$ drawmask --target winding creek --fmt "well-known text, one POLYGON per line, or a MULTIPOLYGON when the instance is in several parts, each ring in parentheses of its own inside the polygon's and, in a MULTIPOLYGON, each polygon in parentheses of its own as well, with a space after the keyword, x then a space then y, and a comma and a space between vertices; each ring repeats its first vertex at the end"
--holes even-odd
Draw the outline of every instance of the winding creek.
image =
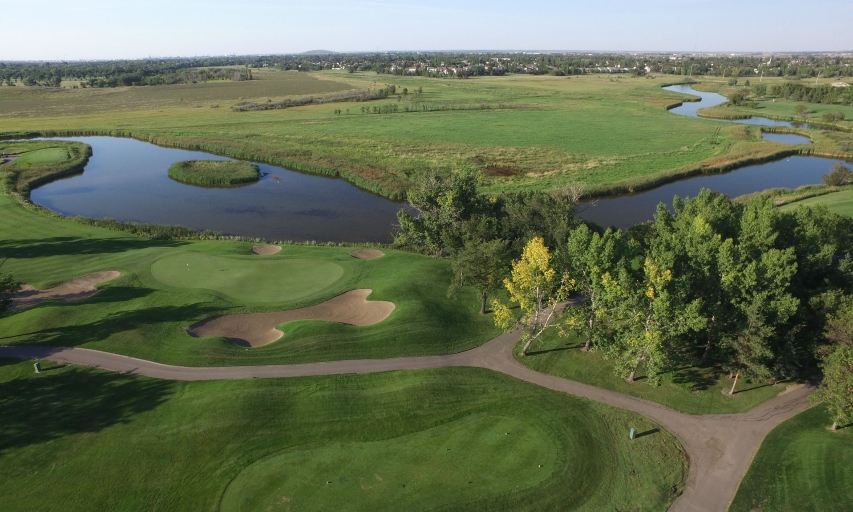
MULTIPOLYGON (((390 242, 396 222, 396 212, 405 205, 366 192, 341 179, 300 173, 272 165, 259 164, 263 177, 255 184, 231 188, 206 188, 180 183, 168 178, 166 170, 174 162, 191 159, 225 160, 229 158, 201 152, 162 147, 128 138, 93 136, 61 138, 90 144, 93 154, 83 172, 48 183, 31 191, 31 201, 64 215, 183 226, 199 230, 211 230, 227 234, 278 240, 333 242, 390 242)), ((623 228, 651 219, 659 202, 670 204, 674 196, 693 196, 704 188, 735 196, 777 187, 793 188, 818 182, 838 160, 809 156, 793 156, 777 161, 745 167, 728 173, 695 176, 635 194, 602 198, 582 204, 579 216, 606 226, 623 228)), ((701 97, 701 102, 686 102, 669 112, 695 118, 697 110, 726 102, 720 94, 697 91, 686 85, 676 85, 664 89, 701 97)), ((811 140, 800 135, 767 133, 764 139, 789 144, 809 144, 811 140)), ((792 123, 759 118, 731 121, 711 120, 707 122, 730 122, 755 125, 793 127, 792 123)), ((799 125, 806 128, 820 128, 816 126, 799 125)))

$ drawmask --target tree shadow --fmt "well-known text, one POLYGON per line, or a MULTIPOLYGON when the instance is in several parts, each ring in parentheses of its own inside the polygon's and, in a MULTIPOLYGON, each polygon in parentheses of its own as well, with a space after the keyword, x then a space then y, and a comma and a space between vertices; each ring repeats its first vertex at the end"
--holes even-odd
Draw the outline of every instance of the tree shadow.
POLYGON ((643 437, 653 435, 660 432, 660 429, 656 428, 640 433, 636 434, 635 436, 635 440, 640 438, 643 437))
POLYGON ((173 389, 173 383, 166 381, 140 378, 116 373, 96 372, 87 369, 70 368, 63 372, 16 379, 0 384, 0 431, 4 433, 0 438, 0 453, 30 445, 42 443, 68 435, 97 432, 116 424, 129 422, 134 415, 154 409, 168 398, 173 389))
POLYGON ((677 369, 672 372, 672 383, 681 387, 691 386, 694 391, 705 391, 711 388, 717 381, 713 367, 708 367, 690 366, 677 369))
POLYGON ((0 240, 0 259, 7 258, 23 259, 50 256, 117 253, 154 247, 176 247, 186 245, 186 241, 160 240, 153 240, 137 238, 105 238, 89 239, 73 237, 52 237, 40 239, 26 239, 0 240))
POLYGON ((586 345, 583 343, 578 343, 580 344, 568 345, 553 348, 536 350, 527 352, 527 356, 540 355, 553 352, 558 352, 582 348, 586 345))
POLYGON ((222 307, 209 306, 202 304, 191 304, 182 306, 161 306, 129 311, 123 311, 112 313, 96 321, 87 324, 53 327, 14 336, 20 342, 41 345, 68 346, 76 346, 92 342, 101 341, 119 333, 138 329, 143 326, 148 325, 166 323, 181 323, 187 326, 209 316, 225 314, 222 307), (25 336, 30 336, 31 340, 19 340, 25 336))

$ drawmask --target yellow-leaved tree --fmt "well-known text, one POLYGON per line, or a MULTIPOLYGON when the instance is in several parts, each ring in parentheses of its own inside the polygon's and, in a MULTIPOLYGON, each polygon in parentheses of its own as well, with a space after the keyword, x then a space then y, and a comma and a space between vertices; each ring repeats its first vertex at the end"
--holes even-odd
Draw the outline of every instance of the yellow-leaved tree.
POLYGON ((550 326, 557 313, 557 305, 567 298, 575 283, 567 274, 558 279, 555 270, 550 266, 551 255, 542 238, 536 237, 527 243, 520 258, 512 263, 511 278, 504 279, 504 284, 510 295, 510 302, 519 306, 517 315, 509 305, 496 299, 491 301, 496 325, 508 332, 519 326, 523 329, 522 340, 524 344, 521 355, 525 355, 531 344, 550 326))

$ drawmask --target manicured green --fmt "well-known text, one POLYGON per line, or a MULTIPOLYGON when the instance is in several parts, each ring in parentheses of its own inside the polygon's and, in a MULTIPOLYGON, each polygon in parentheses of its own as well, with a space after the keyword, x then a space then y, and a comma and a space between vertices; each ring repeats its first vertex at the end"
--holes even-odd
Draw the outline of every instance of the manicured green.
POLYGON ((849 426, 834 432, 826 429, 833 422, 825 407, 819 406, 799 414, 776 427, 765 439, 742 482, 730 508, 730 512, 747 512, 759 509, 764 512, 786 511, 844 512, 853 510, 853 470, 853 427, 849 426))
MULTIPOLYGON (((298 170, 338 175, 360 186, 390 196, 401 197, 419 176, 431 171, 481 170, 489 192, 561 188, 578 183, 595 193, 631 190, 675 176, 704 170, 728 168, 738 161, 767 158, 791 147, 764 141, 755 133, 746 137, 735 129, 705 120, 673 115, 665 109, 687 97, 660 89, 667 79, 636 78, 603 76, 561 77, 519 75, 451 80, 330 71, 306 75, 318 88, 374 90, 392 84, 411 93, 381 100, 314 105, 266 111, 238 112, 229 108, 243 101, 258 103, 300 96, 288 81, 293 74, 259 70, 254 81, 111 89, 107 95, 100 89, 65 90, 47 98, 42 92, 14 87, 0 88, 0 115, 4 116, 3 132, 93 133, 132 136, 161 144, 204 150, 241 159, 279 164, 298 170), (373 114, 383 108, 397 108, 397 113, 373 114)), ((845 151, 827 137, 817 139, 813 147, 839 154, 845 151)))
POLYGON ((478 315, 479 301, 475 291, 467 289, 448 299, 446 291, 451 278, 449 261, 385 249, 385 257, 367 261, 350 257, 351 247, 284 246, 280 253, 263 257, 251 254, 251 243, 231 241, 157 241, 92 227, 30 211, 9 196, 0 196, 0 257, 3 272, 12 273, 15 279, 44 289, 96 271, 117 270, 123 275, 102 285, 97 296, 82 302, 66 303, 51 302, 0 317, 0 344, 34 344, 83 346, 171 364, 190 365, 253 365, 450 353, 478 346, 498 333, 490 317, 478 315), (224 338, 192 338, 183 328, 212 316, 245 312, 278 311, 317 304, 346 291, 361 288, 373 289, 370 300, 389 300, 397 306, 389 318, 373 326, 361 327, 318 321, 300 321, 282 325, 283 338, 267 346, 247 350, 224 338))
POLYGON ((784 211, 792 210, 800 206, 805 206, 809 207, 817 205, 821 205, 825 206, 833 213, 849 216, 853 217, 853 189, 848 189, 840 191, 809 198, 799 201, 787 204, 780 208, 784 211))
POLYGON ((784 390, 789 383, 770 385, 740 379, 734 398, 721 393, 730 389, 732 381, 717 368, 707 367, 684 368, 661 375, 661 386, 654 387, 645 382, 645 374, 641 364, 635 383, 631 384, 615 375, 613 363, 596 352, 583 352, 584 341, 573 336, 566 338, 559 337, 554 330, 544 335, 540 344, 532 346, 525 358, 518 357, 520 346, 513 352, 521 363, 534 370, 648 400, 688 414, 719 414, 744 412, 774 397, 784 390))
POLYGON ((259 167, 249 162, 238 161, 190 160, 173 163, 168 170, 168 176, 177 181, 211 187, 235 185, 258 182, 260 174, 259 167))
POLYGON ((313 378, 195 382, 172 382, 46 363, 46 372, 33 374, 32 361, 16 362, 0 360, 0 490, 4 510, 110 511, 191 510, 202 511, 335 510, 665 510, 683 485, 688 463, 676 440, 651 422, 635 414, 541 388, 488 370, 459 368, 313 378), (646 435, 630 442, 627 432, 633 426, 646 435))
POLYGON ((161 283, 174 288, 187 288, 211 290, 227 295, 230 299, 246 303, 295 301, 314 295, 344 278, 345 268, 335 263, 318 259, 308 259, 282 258, 261 260, 259 256, 228 257, 214 256, 204 253, 187 251, 157 259, 151 266, 152 276, 161 283))
POLYGON ((27 167, 35 165, 54 164, 60 163, 69 159, 69 155, 66 149, 59 147, 54 147, 32 151, 24 154, 10 165, 13 167, 27 167))

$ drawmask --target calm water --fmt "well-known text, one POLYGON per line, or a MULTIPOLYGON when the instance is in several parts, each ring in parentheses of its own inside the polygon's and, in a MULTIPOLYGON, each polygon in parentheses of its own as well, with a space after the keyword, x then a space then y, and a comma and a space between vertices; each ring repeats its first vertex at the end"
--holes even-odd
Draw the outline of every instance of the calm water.
MULTIPOLYGON (((719 105, 728 101, 727 98, 717 93, 698 91, 693 89, 688 85, 674 85, 663 88, 664 90, 697 96, 702 99, 697 102, 684 102, 681 106, 668 110, 672 113, 692 117, 699 117, 696 112, 702 108, 707 108, 719 105)), ((702 118, 703 119, 722 122, 766 126, 776 126, 792 128, 823 129, 827 128, 816 125, 810 125, 806 123, 794 123, 786 121, 781 121, 758 117, 753 117, 749 119, 735 120, 722 120, 718 119, 702 118)))
POLYGON ((807 137, 801 135, 777 133, 763 133, 762 136, 764 140, 788 144, 811 144, 811 140, 807 137))
POLYGON ((840 160, 808 156, 793 156, 779 161, 745 167, 725 174, 703 175, 671 183, 637 194, 604 198, 582 205, 583 210, 579 216, 607 227, 611 226, 625 228, 640 222, 652 219, 657 205, 662 202, 670 205, 675 195, 680 197, 695 196, 703 187, 734 197, 771 188, 795 188, 803 185, 820 183, 822 175, 829 173, 833 165, 840 160))
POLYGON ((49 183, 32 191, 31 196, 33 202, 65 215, 182 226, 194 229, 218 231, 226 234, 265 238, 269 240, 372 242, 390 242, 397 212, 403 205, 366 192, 343 180, 299 173, 271 165, 259 164, 263 176, 258 183, 236 188, 203 188, 173 181, 166 174, 171 163, 188 159, 229 160, 212 154, 162 147, 128 138, 102 137, 62 138, 83 142, 92 146, 93 154, 83 173, 49 183))

